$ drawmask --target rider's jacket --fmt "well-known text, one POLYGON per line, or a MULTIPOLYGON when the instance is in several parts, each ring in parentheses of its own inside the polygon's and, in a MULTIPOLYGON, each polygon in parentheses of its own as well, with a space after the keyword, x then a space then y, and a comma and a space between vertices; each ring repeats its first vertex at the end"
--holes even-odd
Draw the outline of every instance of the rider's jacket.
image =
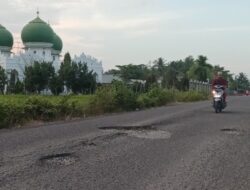
POLYGON ((227 80, 226 80, 221 77, 216 77, 218 78, 213 79, 212 83, 212 87, 213 89, 215 85, 220 85, 224 86, 225 89, 228 85, 228 84, 227 80))

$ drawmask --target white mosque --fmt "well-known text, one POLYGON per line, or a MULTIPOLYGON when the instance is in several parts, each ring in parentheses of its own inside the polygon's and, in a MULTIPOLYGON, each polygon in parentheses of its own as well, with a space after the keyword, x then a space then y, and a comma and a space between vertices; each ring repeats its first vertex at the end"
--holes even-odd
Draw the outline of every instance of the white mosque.
POLYGON ((80 56, 75 56, 73 60, 74 62, 79 63, 83 63, 87 64, 87 66, 89 70, 94 72, 95 74, 96 72, 97 77, 96 79, 98 83, 103 83, 103 71, 102 62, 97 60, 97 59, 91 56, 87 55, 86 56, 83 52, 80 56))
MULTIPOLYGON (((24 52, 16 54, 12 54, 13 42, 13 36, 5 27, 0 24, 0 66, 5 69, 8 74, 10 71, 15 70, 18 72, 18 77, 21 82, 24 78, 24 74, 25 66, 32 65, 35 61, 40 62, 49 62, 53 63, 55 70, 58 71, 60 67, 61 63, 60 56, 63 47, 63 43, 61 39, 54 31, 49 24, 40 19, 38 11, 36 18, 28 23, 22 30, 21 34, 21 38, 24 46, 24 52)), ((97 74, 97 82, 102 83, 102 78, 103 70, 102 63, 93 57, 83 54, 79 56, 75 56, 74 61, 83 63, 87 65, 90 71, 92 71, 97 74)))

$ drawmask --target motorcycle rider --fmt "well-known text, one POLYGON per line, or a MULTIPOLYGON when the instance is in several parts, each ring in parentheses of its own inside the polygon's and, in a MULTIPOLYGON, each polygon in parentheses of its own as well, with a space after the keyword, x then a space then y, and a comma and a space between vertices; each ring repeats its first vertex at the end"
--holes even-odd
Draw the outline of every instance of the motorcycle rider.
POLYGON ((226 96, 227 98, 226 91, 227 86, 228 88, 228 84, 227 80, 224 79, 222 75, 222 72, 218 72, 215 76, 215 77, 212 81, 212 90, 214 90, 216 85, 220 85, 223 86, 224 93, 223 96, 225 103, 226 101, 226 96))

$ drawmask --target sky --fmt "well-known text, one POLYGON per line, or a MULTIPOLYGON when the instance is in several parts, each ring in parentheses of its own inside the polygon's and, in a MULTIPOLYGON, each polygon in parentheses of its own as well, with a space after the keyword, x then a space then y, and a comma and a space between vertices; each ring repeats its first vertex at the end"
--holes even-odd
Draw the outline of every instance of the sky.
POLYGON ((20 41, 20 34, 23 26, 36 17, 37 8, 39 8, 41 18, 50 23, 54 30, 62 39, 64 44, 63 53, 70 52, 72 56, 78 55, 83 52, 93 56, 102 61, 104 70, 115 68, 115 65, 134 64, 146 64, 162 56, 167 61, 183 59, 190 55, 194 56, 203 55, 207 56, 210 64, 223 66, 233 73, 245 72, 250 78, 250 0, 10 0, 0 0, 0 23, 13 33, 16 42, 20 41))

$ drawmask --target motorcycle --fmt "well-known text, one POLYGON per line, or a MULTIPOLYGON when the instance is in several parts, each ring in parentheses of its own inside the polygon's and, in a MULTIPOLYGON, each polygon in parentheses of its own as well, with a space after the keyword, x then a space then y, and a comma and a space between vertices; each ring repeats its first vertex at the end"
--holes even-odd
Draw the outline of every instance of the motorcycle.
POLYGON ((215 85, 214 88, 213 92, 212 90, 213 96, 213 106, 215 110, 215 113, 223 112, 221 111, 227 107, 225 106, 227 106, 223 96, 225 92, 224 86, 220 85, 215 85))

